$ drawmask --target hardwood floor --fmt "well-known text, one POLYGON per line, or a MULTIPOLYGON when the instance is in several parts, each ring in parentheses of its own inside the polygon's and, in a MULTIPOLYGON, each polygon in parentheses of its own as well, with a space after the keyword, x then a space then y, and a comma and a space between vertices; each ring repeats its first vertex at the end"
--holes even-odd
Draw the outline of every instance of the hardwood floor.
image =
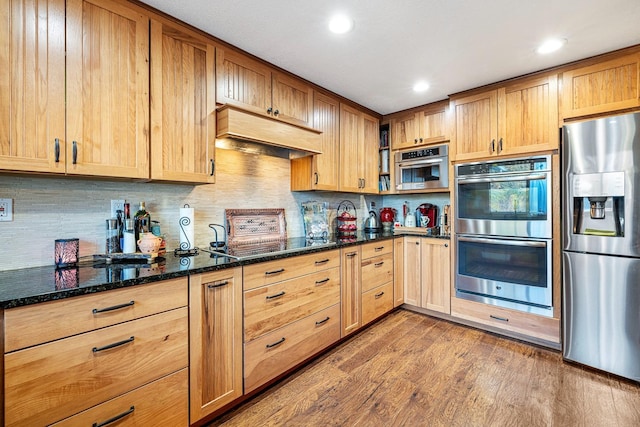
POLYGON ((215 421, 212 426, 522 426, 640 426, 640 385, 564 362, 560 353, 412 312, 400 309, 298 372, 215 421))

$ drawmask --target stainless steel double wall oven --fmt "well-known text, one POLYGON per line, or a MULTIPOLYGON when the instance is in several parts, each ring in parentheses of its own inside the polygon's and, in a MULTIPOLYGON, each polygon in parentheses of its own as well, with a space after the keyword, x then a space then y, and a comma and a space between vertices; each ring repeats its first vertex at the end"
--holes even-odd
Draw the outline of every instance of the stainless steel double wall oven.
POLYGON ((552 239, 551 156, 545 155, 525 158, 458 164, 455 168, 456 201, 455 236, 457 249, 455 283, 457 297, 552 317, 552 239))

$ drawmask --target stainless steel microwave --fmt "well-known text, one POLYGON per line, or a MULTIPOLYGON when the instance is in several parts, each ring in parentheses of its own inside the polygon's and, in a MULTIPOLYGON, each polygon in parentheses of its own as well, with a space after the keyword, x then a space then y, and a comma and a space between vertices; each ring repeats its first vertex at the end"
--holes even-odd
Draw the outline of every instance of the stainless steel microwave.
POLYGON ((415 149, 395 152, 395 178, 397 191, 411 191, 429 189, 445 189, 449 187, 448 170, 448 146, 444 143, 443 145, 431 146, 419 149, 415 149))

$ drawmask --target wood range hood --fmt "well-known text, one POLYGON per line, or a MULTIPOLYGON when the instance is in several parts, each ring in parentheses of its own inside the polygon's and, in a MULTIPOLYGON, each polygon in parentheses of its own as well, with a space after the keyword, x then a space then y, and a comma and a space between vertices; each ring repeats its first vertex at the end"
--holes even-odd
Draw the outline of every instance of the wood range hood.
POLYGON ((321 145, 320 131, 283 122, 279 120, 233 107, 229 105, 225 105, 217 109, 217 131, 216 148, 233 149, 246 152, 286 158, 297 158, 322 153, 320 149, 321 145))

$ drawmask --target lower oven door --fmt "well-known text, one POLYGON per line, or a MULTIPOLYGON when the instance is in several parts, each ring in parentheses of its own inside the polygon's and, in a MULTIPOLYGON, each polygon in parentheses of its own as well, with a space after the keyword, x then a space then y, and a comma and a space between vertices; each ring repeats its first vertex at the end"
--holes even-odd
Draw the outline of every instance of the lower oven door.
POLYGON ((552 243, 550 239, 518 239, 456 235, 457 252, 455 281, 456 296, 463 298, 533 313, 552 316, 552 243))

